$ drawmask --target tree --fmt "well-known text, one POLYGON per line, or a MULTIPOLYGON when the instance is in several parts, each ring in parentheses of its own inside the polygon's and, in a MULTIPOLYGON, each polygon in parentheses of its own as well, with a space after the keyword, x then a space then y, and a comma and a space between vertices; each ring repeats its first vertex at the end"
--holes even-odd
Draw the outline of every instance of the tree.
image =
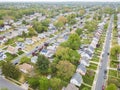
POLYGON ((75 20, 76 14, 71 14, 67 16, 67 18, 68 24, 72 25, 76 23, 76 18, 75 20))
POLYGON ((7 77, 13 78, 14 79, 18 79, 19 78, 21 74, 18 68, 14 67, 16 66, 12 64, 13 63, 7 62, 3 64, 2 67, 2 73, 7 77))
POLYGON ((115 45, 111 48, 110 53, 111 59, 116 60, 117 60, 117 57, 120 53, 120 46, 119 45, 115 45))
POLYGON ((24 20, 23 19, 22 24, 26 24, 28 23, 24 20))
POLYGON ((75 34, 71 34, 68 39, 67 42, 62 43, 61 46, 68 47, 74 50, 78 50, 80 46, 80 38, 78 34, 74 33, 75 34))
POLYGON ((0 26, 3 26, 4 24, 3 20, 0 20, 0 26))
POLYGON ((29 34, 29 36, 33 36, 36 35, 36 32, 34 28, 29 28, 28 36, 29 34))
POLYGON ((63 27, 67 22, 67 18, 63 17, 65 16, 60 16, 56 22, 54 22, 54 25, 57 26, 55 27, 59 29, 63 27))
POLYGON ((48 19, 46 19, 42 21, 42 25, 48 27, 50 22, 50 20, 48 19))
POLYGON ((61 22, 57 21, 55 22, 54 23, 55 27, 59 29, 63 27, 65 25, 61 22))
POLYGON ((117 88, 115 84, 111 84, 107 86, 106 90, 117 90, 117 88))
POLYGON ((66 81, 69 80, 74 73, 75 69, 75 66, 73 65, 68 61, 61 61, 56 65, 57 71, 57 76, 62 79, 66 81))
POLYGON ((50 79, 50 85, 52 89, 53 90, 62 90, 62 86, 63 87, 61 79, 57 78, 54 78, 50 79))
POLYGON ((62 22, 64 26, 67 22, 67 18, 63 17, 65 16, 61 16, 58 18, 58 22, 62 22))
POLYGON ((48 90, 50 86, 49 80, 45 77, 41 77, 39 81, 39 90, 48 90))
POLYGON ((49 63, 50 63, 48 59, 48 57, 47 59, 44 55, 40 55, 39 54, 38 59, 36 64, 39 71, 43 74, 44 74, 48 73, 49 63))
POLYGON ((67 47, 58 47, 56 51, 55 56, 56 60, 55 58, 56 62, 59 62, 61 60, 65 60, 69 61, 74 64, 76 64, 74 65, 78 64, 80 57, 80 56, 77 51, 71 49, 67 47))
POLYGON ((30 58, 29 58, 26 56, 25 56, 21 58, 20 63, 23 64, 21 63, 26 63, 30 62, 30 58))
POLYGON ((27 35, 23 30, 22 35, 22 37, 25 37, 26 39, 27 35))
POLYGON ((82 29, 78 28, 77 27, 76 33, 79 35, 83 34, 82 33, 82 29))
POLYGON ((45 21, 41 22, 43 23, 36 21, 33 22, 33 28, 37 31, 35 32, 42 33, 43 31, 47 31, 48 27, 48 21, 47 20, 45 21))
POLYGON ((80 16, 83 16, 85 13, 85 9, 84 8, 80 9, 79 13, 80 11, 80 16))
POLYGON ((34 89, 38 88, 39 86, 39 79, 41 78, 36 77, 32 77, 28 79, 28 82, 31 88, 32 87, 34 89))

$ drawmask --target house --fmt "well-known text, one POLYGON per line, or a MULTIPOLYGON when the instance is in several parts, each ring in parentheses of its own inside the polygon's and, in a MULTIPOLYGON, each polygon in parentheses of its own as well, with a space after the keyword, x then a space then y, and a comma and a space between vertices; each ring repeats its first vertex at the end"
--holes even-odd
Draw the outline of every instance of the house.
POLYGON ((28 33, 29 32, 27 27, 25 26, 21 26, 17 28, 17 30, 22 32, 25 31, 23 32, 28 33))
POLYGON ((56 50, 56 46, 54 44, 53 46, 49 46, 48 45, 47 50, 50 50, 55 51, 56 50))
POLYGON ((82 77, 79 73, 75 73, 71 79, 70 82, 71 83, 79 87, 80 87, 83 81, 82 77))
POLYGON ((7 30, 11 28, 11 26, 9 25, 4 25, 4 29, 7 30))
POLYGON ((81 54, 82 57, 86 57, 90 59, 92 58, 92 52, 88 49, 87 49, 82 53, 81 54))
POLYGON ((4 27, 0 27, 0 31, 5 31, 6 29, 4 27))
POLYGON ((39 38, 34 36, 32 38, 33 43, 34 42, 40 41, 39 40, 39 38))
POLYGON ((33 56, 31 59, 32 64, 33 63, 36 63, 38 58, 38 56, 33 56))
POLYGON ((53 57, 51 56, 53 56, 55 52, 50 50, 49 49, 45 55, 46 57, 51 58, 53 57))
POLYGON ((61 43, 65 41, 65 39, 63 38, 58 38, 57 41, 59 43, 61 43))
POLYGON ((15 26, 18 26, 22 24, 22 21, 16 21, 18 22, 15 22, 14 21, 13 26, 17 27, 15 26))
POLYGON ((87 70, 86 69, 85 65, 83 64, 79 64, 76 70, 76 72, 80 73, 81 75, 85 75, 87 70))
POLYGON ((44 49, 42 49, 40 53, 40 54, 45 55, 47 54, 48 50, 44 49))
POLYGON ((41 40, 42 39, 46 37, 45 34, 38 34, 38 36, 41 40))
POLYGON ((26 38, 26 39, 25 43, 29 45, 34 43, 34 40, 33 42, 31 38, 26 38))
POLYGON ((79 90, 79 88, 78 88, 73 84, 69 83, 65 89, 62 90, 79 90))
POLYGON ((91 59, 93 54, 91 50, 87 49, 85 51, 86 55, 90 58, 88 59, 91 59))
POLYGON ((33 66, 29 64, 25 63, 24 63, 20 65, 19 64, 19 68, 22 72, 27 73, 33 70, 33 66))
POLYGON ((22 49, 22 51, 25 47, 25 44, 22 42, 16 42, 16 48, 18 49, 22 49))
POLYGON ((12 46, 8 46, 7 51, 8 52, 12 54, 16 54, 18 52, 17 48, 16 48, 12 46))
POLYGON ((94 53, 94 47, 90 45, 89 44, 88 50, 92 53, 94 53))
POLYGON ((88 57, 85 56, 81 58, 80 63, 84 65, 85 66, 89 66, 90 63, 88 57))
POLYGON ((5 52, 1 51, 0 52, 0 60, 4 60, 7 56, 6 57, 5 52))
POLYGON ((0 36, 0 45, 1 45, 7 41, 8 40, 4 37, 6 36, 0 36))

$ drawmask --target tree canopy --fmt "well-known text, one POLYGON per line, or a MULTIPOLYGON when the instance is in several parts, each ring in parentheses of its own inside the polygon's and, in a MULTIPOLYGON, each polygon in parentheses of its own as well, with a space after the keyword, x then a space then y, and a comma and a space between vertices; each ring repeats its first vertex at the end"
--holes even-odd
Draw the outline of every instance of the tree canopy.
POLYGON ((117 60, 118 53, 119 55, 120 53, 120 46, 119 45, 115 45, 111 48, 110 53, 111 59, 116 60, 117 60))
POLYGON ((48 59, 49 58, 47 58, 43 55, 39 55, 38 57, 37 64, 36 62, 37 67, 40 72, 40 73, 44 74, 48 73, 49 63, 50 63, 48 59))
POLYGON ((68 24, 72 25, 76 23, 76 18, 75 20, 76 14, 71 14, 67 16, 67 18, 68 24))
POLYGON ((79 35, 81 35, 83 30, 79 28, 77 28, 76 33, 79 35))
POLYGON ((18 68, 14 67, 16 66, 9 62, 5 62, 7 63, 3 63, 2 68, 2 73, 7 77, 13 78, 14 79, 18 79, 19 78, 21 74, 18 68))
POLYGON ((29 29, 28 36, 32 36, 37 35, 37 34, 34 28, 29 28, 28 31, 29 29))
POLYGON ((63 85, 61 79, 57 78, 51 78, 50 81, 50 86, 52 89, 53 90, 62 90, 63 85))
POLYGON ((49 80, 45 77, 41 77, 39 80, 39 90, 48 90, 50 86, 49 80))
POLYGON ((65 16, 60 16, 56 22, 54 24, 58 29, 64 26, 67 22, 67 18, 63 17, 65 16))
POLYGON ((67 41, 62 43, 61 46, 66 47, 68 47, 74 50, 78 50, 80 46, 81 42, 80 44, 80 38, 78 34, 74 33, 75 34, 71 34, 68 39, 67 41))
POLYGON ((106 90, 117 90, 117 88, 115 84, 111 84, 107 86, 106 90))
POLYGON ((58 47, 55 54, 55 58, 56 62, 59 62, 61 60, 65 60, 69 61, 74 64, 76 64, 74 65, 78 64, 80 57, 80 56, 77 51, 71 49, 67 47, 58 47))
POLYGON ((75 66, 73 65, 68 61, 61 61, 56 65, 57 71, 57 76, 62 79, 66 81, 69 80, 74 73, 75 69, 75 66))

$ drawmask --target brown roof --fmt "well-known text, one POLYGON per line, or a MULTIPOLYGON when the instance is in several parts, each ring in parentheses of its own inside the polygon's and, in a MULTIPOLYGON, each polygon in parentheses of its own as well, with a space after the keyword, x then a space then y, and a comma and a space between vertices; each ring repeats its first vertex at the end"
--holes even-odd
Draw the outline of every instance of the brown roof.
POLYGON ((19 65, 19 68, 27 71, 31 71, 33 68, 33 66, 29 64, 25 63, 21 65, 19 65))
POLYGON ((79 90, 76 86, 70 83, 70 85, 69 83, 65 89, 66 90, 79 90))
POLYGON ((17 48, 16 50, 16 48, 12 46, 8 46, 7 51, 12 53, 16 53, 17 48))

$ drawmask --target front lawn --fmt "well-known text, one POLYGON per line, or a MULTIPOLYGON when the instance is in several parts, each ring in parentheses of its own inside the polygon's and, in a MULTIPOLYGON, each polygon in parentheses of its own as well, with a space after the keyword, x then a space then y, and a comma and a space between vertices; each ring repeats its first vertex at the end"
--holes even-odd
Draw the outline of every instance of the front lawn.
POLYGON ((21 50, 19 50, 18 53, 20 55, 22 55, 24 52, 21 50))
POLYGON ((80 90, 91 90, 91 88, 82 84, 79 89, 80 90))
POLYGON ((18 56, 15 54, 11 54, 7 52, 6 54, 7 58, 4 60, 10 61, 16 58, 18 56))
POLYGON ((117 77, 117 71, 113 70, 109 70, 109 74, 110 76, 114 76, 117 77))
POLYGON ((87 68, 95 70, 97 69, 97 65, 93 63, 90 63, 90 66, 87 68))
POLYGON ((92 86, 95 74, 95 72, 91 70, 87 70, 87 72, 85 76, 83 76, 83 82, 87 84, 92 86))

